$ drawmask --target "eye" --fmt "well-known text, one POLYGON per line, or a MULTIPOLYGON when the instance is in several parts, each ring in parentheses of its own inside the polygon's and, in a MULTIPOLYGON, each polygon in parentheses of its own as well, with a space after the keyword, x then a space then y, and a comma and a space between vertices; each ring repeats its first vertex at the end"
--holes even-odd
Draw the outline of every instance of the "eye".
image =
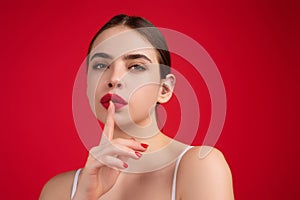
POLYGON ((131 66, 127 69, 131 70, 140 71, 144 71, 147 69, 145 67, 138 64, 136 64, 131 66))
POLYGON ((102 63, 97 63, 92 66, 94 70, 95 69, 105 69, 109 67, 109 65, 102 63))

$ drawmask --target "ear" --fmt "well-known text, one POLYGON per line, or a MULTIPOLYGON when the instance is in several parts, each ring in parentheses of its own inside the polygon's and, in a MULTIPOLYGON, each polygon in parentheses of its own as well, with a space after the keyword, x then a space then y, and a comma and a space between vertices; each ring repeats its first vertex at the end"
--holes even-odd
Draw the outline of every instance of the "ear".
POLYGON ((176 81, 175 76, 172 74, 168 74, 165 79, 162 80, 161 83, 158 96, 158 102, 161 103, 165 103, 169 101, 172 96, 176 81))

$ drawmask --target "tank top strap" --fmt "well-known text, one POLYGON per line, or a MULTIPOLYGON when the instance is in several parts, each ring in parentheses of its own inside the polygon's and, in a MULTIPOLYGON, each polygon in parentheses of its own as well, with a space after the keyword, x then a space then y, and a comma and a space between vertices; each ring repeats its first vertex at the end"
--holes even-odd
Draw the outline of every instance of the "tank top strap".
POLYGON ((81 168, 77 170, 74 177, 72 189, 71 196, 71 200, 72 200, 76 192, 77 188, 78 180, 80 172, 82 169, 81 168))
POLYGON ((171 200, 175 200, 176 194, 176 188, 177 174, 178 168, 181 160, 183 156, 189 149, 193 148, 193 146, 187 146, 183 151, 178 157, 176 163, 173 177, 172 190, 172 196, 171 200))

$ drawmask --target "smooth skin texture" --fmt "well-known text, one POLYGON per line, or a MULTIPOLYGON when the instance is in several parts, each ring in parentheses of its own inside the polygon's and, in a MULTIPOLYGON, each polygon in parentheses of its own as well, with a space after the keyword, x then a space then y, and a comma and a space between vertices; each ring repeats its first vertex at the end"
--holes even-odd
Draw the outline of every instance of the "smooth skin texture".
MULTIPOLYGON (((187 145, 183 144, 168 137, 158 130, 154 112, 150 112, 156 102, 165 103, 171 98, 176 78, 170 74, 165 79, 160 80, 156 53, 155 49, 144 48, 150 44, 136 32, 128 36, 139 42, 136 47, 143 47, 114 58, 110 62, 110 67, 98 71, 92 66, 99 66, 93 60, 90 64, 88 74, 88 95, 91 107, 98 119, 105 123, 102 140, 99 145, 91 149, 85 165, 79 177, 78 185, 74 200, 133 200, 137 199, 150 200, 164 200, 171 199, 171 191, 173 176, 175 168, 175 160, 187 145), (116 112, 113 102, 106 111, 99 103, 99 98, 109 92, 115 92, 130 103, 116 112), (139 59, 126 60, 126 55, 141 54, 147 56, 152 62, 139 59), (122 170, 140 170, 149 169, 147 173, 127 173, 122 170), (146 87, 141 87, 135 83, 140 83, 145 79, 155 84, 151 84, 146 87), (158 131, 150 137, 141 137, 154 130, 158 131), (128 133, 135 132, 141 136, 132 138, 128 133), (135 68, 137 64, 148 68, 141 72, 139 67, 135 68), (149 144, 147 148, 143 147, 142 143, 149 144), (136 123, 144 130, 140 132, 141 128, 137 128, 136 123)), ((197 200, 201 199, 210 200, 230 200, 234 199, 231 173, 226 161, 220 151, 213 149, 204 159, 199 159, 199 151, 201 147, 193 147, 183 156, 178 169, 176 189, 176 200, 197 200)), ((51 200, 70 199, 75 170, 55 176, 46 183, 40 195, 40 200, 51 200)), ((130 29, 123 26, 118 26, 106 30, 97 37, 93 53, 104 52, 101 48, 97 49, 97 45, 109 38, 130 29)), ((100 58, 100 70, 103 63, 100 58)), ((114 52, 109 52, 109 55, 114 55, 114 52)))

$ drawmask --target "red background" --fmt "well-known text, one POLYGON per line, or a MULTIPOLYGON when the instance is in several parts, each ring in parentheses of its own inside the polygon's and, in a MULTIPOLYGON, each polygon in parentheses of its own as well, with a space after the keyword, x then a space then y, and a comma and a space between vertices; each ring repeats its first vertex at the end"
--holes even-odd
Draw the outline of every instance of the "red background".
MULTIPOLYGON (((299 111, 299 59, 295 58, 299 55, 299 6, 296 1, 215 1, 140 1, 129 0, 125 1, 86 1, 79 3, 72 1, 8 1, 1 3, 1 89, 2 93, 1 104, 1 180, 0 185, 1 199, 37 199, 44 184, 51 177, 61 172, 82 167, 88 154, 76 133, 72 115, 72 88, 78 68, 85 57, 89 42, 97 30, 105 22, 115 14, 124 13, 143 16, 153 22, 156 26, 170 28, 186 34, 198 41, 209 53, 219 68, 226 88, 228 105, 226 122, 221 136, 216 146, 223 152, 232 170, 236 199, 296 199, 299 194, 299 146, 299 127, 297 115, 299 111)), ((188 77, 196 85, 198 78, 188 77)))

